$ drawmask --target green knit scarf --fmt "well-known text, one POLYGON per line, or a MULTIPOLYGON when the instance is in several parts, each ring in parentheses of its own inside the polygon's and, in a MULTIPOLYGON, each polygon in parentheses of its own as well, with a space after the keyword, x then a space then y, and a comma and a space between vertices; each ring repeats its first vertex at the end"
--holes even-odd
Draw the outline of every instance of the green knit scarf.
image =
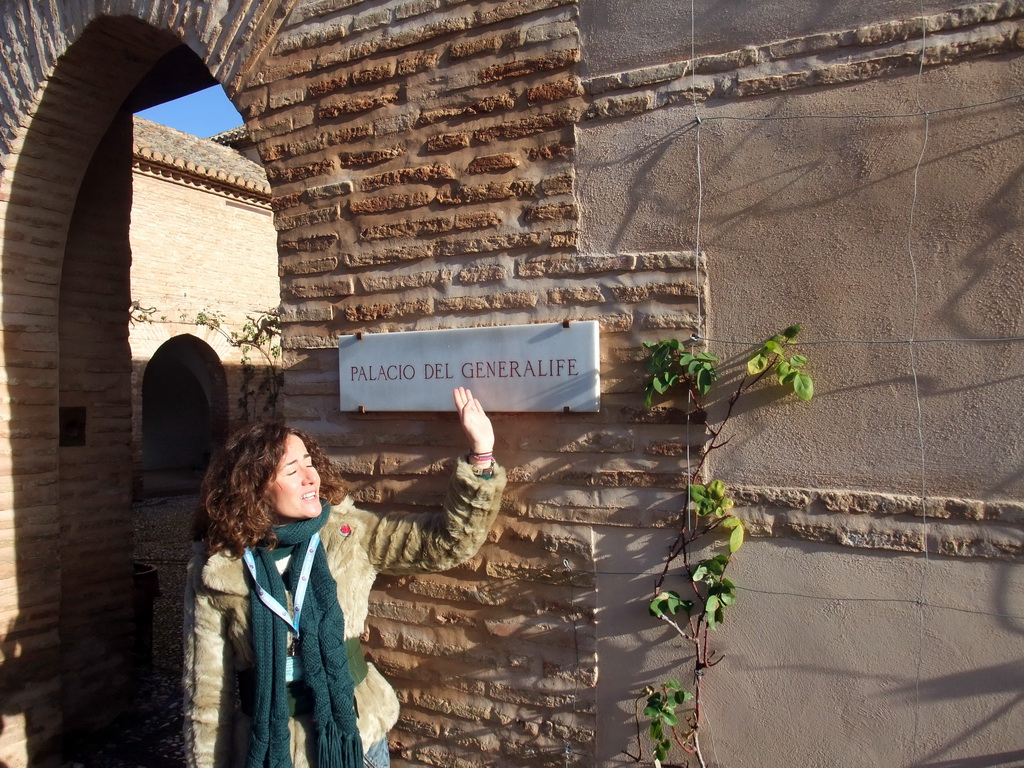
MULTIPOLYGON (((316 549, 301 616, 299 653, 305 672, 305 683, 313 693, 318 758, 315 768, 363 768, 363 749, 357 728, 353 686, 344 641, 344 616, 337 599, 337 589, 322 546, 316 549)), ((261 602, 255 588, 250 587, 252 637, 254 653, 255 691, 247 768, 292 768, 289 701, 285 678, 288 625, 261 602)), ((294 555, 288 569, 293 574, 300 573, 311 537, 325 525, 330 515, 329 503, 322 501, 322 512, 318 517, 274 528, 281 546, 292 546, 294 555)), ((287 605, 285 585, 266 546, 253 550, 257 582, 283 605, 287 605)))

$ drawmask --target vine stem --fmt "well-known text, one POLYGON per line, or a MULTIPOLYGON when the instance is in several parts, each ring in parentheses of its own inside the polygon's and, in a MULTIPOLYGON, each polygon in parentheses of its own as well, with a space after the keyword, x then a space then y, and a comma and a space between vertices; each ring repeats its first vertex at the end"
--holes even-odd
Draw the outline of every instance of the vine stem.
MULTIPOLYGON (((689 611, 688 625, 689 633, 673 619, 663 614, 658 617, 671 625, 678 635, 693 644, 693 705, 688 718, 689 732, 681 735, 676 726, 671 726, 671 733, 674 740, 684 751, 695 756, 701 768, 707 768, 700 739, 702 712, 702 682, 707 670, 721 661, 722 656, 712 662, 709 633, 716 616, 708 617, 710 591, 716 587, 711 577, 706 578, 708 597, 702 594, 699 581, 695 581, 691 555, 695 542, 720 528, 723 518, 715 519, 699 516, 693 530, 682 524, 669 548, 661 571, 655 583, 655 596, 659 595, 674 563, 682 557, 682 569, 693 590, 696 600, 689 611)), ((777 351, 761 360, 765 363, 756 374, 747 368, 726 402, 724 415, 714 424, 708 424, 708 411, 704 404, 695 378, 691 375, 688 387, 689 402, 694 406, 686 414, 687 422, 699 418, 706 431, 707 440, 698 450, 696 463, 687 469, 686 512, 695 504, 690 488, 698 482, 711 452, 726 445, 731 438, 722 436, 734 413, 735 407, 742 396, 761 381, 785 356, 777 351)), ((775 341, 778 350, 801 329, 794 325, 795 332, 776 336, 765 343, 758 357, 768 351, 769 342, 775 341)), ((729 553, 717 571, 717 586, 720 587, 734 550, 730 547, 729 553)), ((652 388, 658 386, 657 375, 648 386, 648 407, 652 388)), ((656 365, 664 367, 663 354, 656 365)), ((630 755, 639 762, 642 747, 636 756, 630 755)), ((638 747, 641 740, 638 722, 638 747)), ((720 600, 722 595, 715 591, 716 599, 720 600)), ((678 352, 678 341, 673 348, 678 352)))
POLYGON ((702 753, 699 738, 699 734, 695 729, 693 738, 695 749, 695 754, 699 762, 700 768, 707 768, 707 765, 702 753))

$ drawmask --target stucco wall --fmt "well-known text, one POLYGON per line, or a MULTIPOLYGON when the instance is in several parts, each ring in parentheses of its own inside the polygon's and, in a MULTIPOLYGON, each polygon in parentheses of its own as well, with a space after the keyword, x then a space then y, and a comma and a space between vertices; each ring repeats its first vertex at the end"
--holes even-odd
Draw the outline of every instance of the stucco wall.
POLYGON ((714 0, 647 0, 626 4, 610 0, 595 0, 581 5, 580 28, 586 53, 582 67, 586 76, 606 75, 651 65, 687 61, 694 51, 698 56, 712 55, 829 32, 852 29, 890 20, 912 20, 916 17, 946 10, 951 7, 950 3, 903 0, 872 0, 856 3, 826 3, 797 0, 757 4, 714 0))
MULTIPOLYGON (((701 249, 708 315, 700 333, 727 373, 719 385, 730 392, 756 343, 797 321, 818 392, 810 405, 765 389, 742 402, 728 428, 730 443, 712 455, 708 473, 736 487, 749 532, 818 543, 752 541, 739 551, 731 578, 740 585, 740 600, 726 624, 712 636, 726 660, 706 674, 705 754, 715 765, 943 765, 970 759, 1012 764, 1022 755, 1000 729, 1019 729, 1021 713, 1012 692, 1024 596, 1013 573, 1021 552, 1020 393, 1020 259, 1020 56, 1002 54, 1015 31, 999 22, 950 29, 965 13, 928 18, 927 64, 921 76, 908 46, 923 47, 919 33, 892 40, 901 22, 852 30, 819 25, 774 28, 771 15, 755 33, 719 43, 715 33, 700 35, 710 16, 698 13, 697 72, 646 65, 663 63, 658 51, 633 47, 611 60, 601 46, 629 31, 629 24, 604 26, 612 11, 581 8, 587 66, 638 69, 583 81, 596 98, 578 132, 577 188, 581 207, 581 249, 595 253, 701 249), (941 67, 973 45, 994 55, 941 67), (771 34, 831 33, 769 45, 771 34), (715 60, 711 55, 746 45, 763 45, 715 60)), ((689 688, 685 648, 644 611, 671 535, 606 528, 597 541, 599 693, 599 760, 630 764, 619 750, 636 748, 633 703, 612 694, 677 676, 689 688), (618 629, 635 621, 635 635, 618 629)), ((894 18, 877 15, 845 19, 850 24, 894 18)), ((712 416, 726 412, 719 399, 712 416)))
MULTIPOLYGON (((938 113, 928 120, 928 143, 915 178, 924 138, 925 118, 913 115, 916 97, 936 111, 1012 96, 1021 80, 1021 59, 1001 57, 935 70, 835 89, 811 89, 773 98, 701 103, 702 236, 712 308, 707 333, 715 352, 728 362, 748 352, 754 343, 794 322, 802 323, 820 394, 811 407, 789 402, 773 409, 763 398, 745 414, 742 440, 716 456, 716 469, 743 484, 758 483, 767 464, 778 484, 916 493, 922 490, 916 407, 907 340, 914 339, 928 466, 924 477, 929 494, 993 501, 1020 499, 1020 455, 1006 449, 1021 426, 1015 375, 1022 365, 1019 345, 931 341, 1018 337, 1021 325, 1019 238, 1021 219, 1019 101, 938 113)), ((580 135, 580 194, 584 202, 584 243, 591 250, 664 250, 694 243, 696 198, 694 110, 680 105, 622 121, 585 126, 580 135)))
MULTIPOLYGON (((1020 645, 1024 624, 1024 586, 1017 563, 943 558, 927 560, 881 551, 858 553, 833 545, 791 541, 752 540, 739 551, 730 575, 741 587, 737 604, 711 639, 724 660, 706 674, 703 745, 709 764, 719 766, 836 766, 866 768, 877 766, 1017 765, 1024 756, 1013 732, 1019 728, 1020 645)), ((603 626, 597 652, 601 661, 599 759, 601 765, 636 765, 619 751, 637 752, 633 702, 614 695, 674 676, 693 689, 680 662, 680 641, 662 624, 644 615, 656 569, 637 577, 637 564, 672 543, 666 532, 624 534, 601 531, 598 543, 599 626, 603 626)))

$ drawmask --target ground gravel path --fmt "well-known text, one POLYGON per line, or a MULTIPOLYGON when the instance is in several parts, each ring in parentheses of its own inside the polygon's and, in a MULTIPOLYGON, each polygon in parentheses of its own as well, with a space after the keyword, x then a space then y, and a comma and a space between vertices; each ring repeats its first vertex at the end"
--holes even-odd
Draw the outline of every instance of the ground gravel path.
POLYGON ((102 731, 81 736, 67 747, 64 768, 182 768, 184 764, 182 734, 180 673, 182 661, 181 623, 185 568, 192 551, 190 523, 196 499, 193 495, 144 500, 134 505, 134 555, 136 561, 156 565, 160 591, 153 604, 152 664, 138 664, 135 670, 136 694, 132 708, 102 731))

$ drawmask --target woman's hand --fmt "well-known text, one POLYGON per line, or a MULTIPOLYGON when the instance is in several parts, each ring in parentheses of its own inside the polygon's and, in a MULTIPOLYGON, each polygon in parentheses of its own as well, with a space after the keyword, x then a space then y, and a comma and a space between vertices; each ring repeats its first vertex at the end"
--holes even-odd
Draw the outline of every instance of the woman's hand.
POLYGON ((471 391, 463 387, 457 387, 453 392, 455 404, 459 414, 462 427, 470 443, 472 454, 491 454, 494 446, 494 433, 491 423, 479 401, 474 398, 471 391))

